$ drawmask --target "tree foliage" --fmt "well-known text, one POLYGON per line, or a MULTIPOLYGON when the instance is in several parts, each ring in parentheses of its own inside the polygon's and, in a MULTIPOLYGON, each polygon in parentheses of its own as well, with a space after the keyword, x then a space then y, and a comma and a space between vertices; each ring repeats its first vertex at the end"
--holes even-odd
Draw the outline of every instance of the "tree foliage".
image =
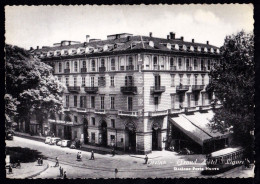
POLYGON ((254 54, 254 37, 252 33, 246 33, 242 31, 235 35, 227 36, 223 45, 220 49, 222 55, 219 64, 215 66, 210 73, 211 79, 210 88, 214 89, 215 94, 218 100, 223 104, 223 108, 215 110, 215 115, 211 124, 212 128, 223 132, 229 129, 232 130, 234 143, 246 146, 253 142, 250 133, 254 128, 254 54))
MULTIPOLYGON (((30 56, 30 54, 25 50, 16 46, 6 45, 5 52, 6 50, 6 94, 8 94, 6 101, 6 107, 10 106, 11 99, 16 100, 17 102, 16 107, 17 111, 16 118, 22 121, 28 120, 32 114, 36 114, 42 118, 45 118, 49 112, 60 113, 62 110, 62 101, 63 85, 52 74, 52 67, 30 56)), ((10 114, 7 110, 6 113, 10 114)))

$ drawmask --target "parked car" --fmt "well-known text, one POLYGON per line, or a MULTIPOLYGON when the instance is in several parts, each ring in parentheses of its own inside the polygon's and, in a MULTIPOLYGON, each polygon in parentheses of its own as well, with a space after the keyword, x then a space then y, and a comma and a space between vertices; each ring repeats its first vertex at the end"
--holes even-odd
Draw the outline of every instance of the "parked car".
POLYGON ((70 146, 70 148, 74 149, 79 148, 81 148, 81 144, 80 140, 76 140, 72 141, 72 142, 70 146))
POLYGON ((45 142, 45 144, 49 144, 51 140, 51 137, 46 137, 45 142))
POLYGON ((50 143, 48 144, 53 145, 57 145, 57 142, 61 140, 60 138, 56 137, 52 137, 50 143))
POLYGON ((71 141, 69 140, 62 140, 61 143, 61 147, 70 147, 71 145, 71 141))
POLYGON ((62 146, 61 145, 62 140, 61 140, 59 141, 58 141, 56 145, 58 146, 62 146))
POLYGON ((13 140, 13 136, 15 134, 11 131, 6 131, 6 140, 13 140))

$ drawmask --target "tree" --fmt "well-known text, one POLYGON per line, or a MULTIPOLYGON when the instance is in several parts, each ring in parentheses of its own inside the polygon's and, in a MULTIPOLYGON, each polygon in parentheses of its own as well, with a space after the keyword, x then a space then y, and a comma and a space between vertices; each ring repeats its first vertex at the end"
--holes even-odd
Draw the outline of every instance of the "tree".
MULTIPOLYGON (((25 122, 28 132, 30 117, 34 114, 40 120, 47 118, 47 115, 52 112, 55 113, 62 113, 62 98, 63 90, 64 86, 52 75, 52 67, 44 63, 39 60, 34 58, 25 50, 16 46, 6 45, 5 52, 6 50, 6 94, 10 95, 14 99, 19 103, 16 104, 17 112, 15 118, 21 122, 25 122)), ((8 105, 10 100, 7 99, 6 102, 8 105)))
POLYGON ((241 145, 248 148, 253 148, 253 141, 251 133, 254 129, 254 54, 254 36, 250 33, 246 33, 242 31, 234 35, 226 37, 224 44, 220 49, 222 55, 219 64, 215 65, 215 66, 210 73, 211 81, 209 87, 213 89, 218 100, 223 104, 223 108, 215 110, 215 115, 211 125, 213 129, 216 129, 222 132, 229 130, 233 131, 232 137, 235 145, 241 145))

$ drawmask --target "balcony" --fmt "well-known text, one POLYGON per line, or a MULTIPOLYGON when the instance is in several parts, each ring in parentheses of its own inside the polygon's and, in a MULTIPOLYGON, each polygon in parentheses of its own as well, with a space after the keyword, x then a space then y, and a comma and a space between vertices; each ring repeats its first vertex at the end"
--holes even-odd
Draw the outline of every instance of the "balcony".
POLYGON ((134 65, 128 65, 130 66, 126 66, 126 71, 129 71, 134 70, 134 65))
POLYGON ((185 113, 194 112, 198 109, 195 107, 185 107, 184 110, 185 113))
POLYGON ((177 86, 176 87, 176 91, 179 92, 185 92, 189 90, 189 85, 179 85, 177 86))
POLYGON ((71 92, 77 92, 77 94, 80 90, 80 86, 67 86, 68 91, 71 92))
POLYGON ((153 117, 161 116, 165 116, 168 115, 168 110, 163 110, 161 111, 153 111, 148 113, 148 116, 153 117))
POLYGON ((121 92, 125 94, 137 94, 137 87, 135 86, 124 86, 122 87, 121 88, 121 92))
POLYGON ((150 91, 151 94, 160 94, 164 92, 165 92, 165 86, 151 86, 150 91))
POLYGON ((101 114, 102 115, 106 114, 106 110, 104 109, 95 109, 94 113, 97 114, 101 114))
POLYGON ((159 70, 159 65, 154 65, 154 70, 159 70))
POLYGON ((200 91, 204 89, 204 85, 192 85, 192 91, 200 91))
POLYGON ((177 70, 176 66, 170 66, 170 70, 172 71, 176 71, 177 70))
POLYGON ((81 73, 87 73, 87 68, 81 68, 81 73))
POLYGON ((201 111, 205 110, 209 110, 213 107, 210 105, 203 105, 199 107, 200 112, 201 111))
POLYGON ((184 112, 184 109, 170 109, 169 112, 169 114, 178 114, 184 112))
POLYGON ((120 70, 123 71, 125 70, 125 67, 124 66, 120 66, 120 70))
POLYGON ((63 107, 64 111, 70 111, 69 107, 63 107))
POLYGON ((85 92, 88 93, 96 93, 98 91, 98 87, 84 87, 85 92))
POLYGON ((70 73, 70 69, 64 69, 64 73, 70 73))
POLYGON ((186 67, 186 71, 192 71, 192 67, 186 67))
POLYGON ((75 111, 76 112, 77 111, 77 107, 70 107, 70 111, 75 111))
POLYGON ((138 117, 139 115, 138 111, 123 111, 119 110, 118 113, 119 116, 135 117, 138 117))
POLYGON ((85 108, 77 108, 77 112, 84 113, 88 112, 87 111, 87 109, 85 108))
POLYGON ((105 72, 106 71, 106 67, 99 67, 99 72, 105 72))

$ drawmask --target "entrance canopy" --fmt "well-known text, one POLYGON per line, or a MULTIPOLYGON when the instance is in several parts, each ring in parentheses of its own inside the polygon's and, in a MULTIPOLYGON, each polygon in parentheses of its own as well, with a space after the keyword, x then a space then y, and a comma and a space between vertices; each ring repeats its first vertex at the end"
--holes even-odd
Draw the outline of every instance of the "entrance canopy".
POLYGON ((181 114, 180 113, 178 117, 174 117, 169 119, 171 123, 178 128, 185 134, 191 138, 193 140, 202 146, 204 142, 206 142, 217 139, 222 139, 228 137, 229 133, 222 134, 222 133, 214 131, 213 132, 209 126, 210 120, 213 118, 214 114, 212 111, 210 111, 206 113, 195 112, 194 115, 189 115, 181 114))

